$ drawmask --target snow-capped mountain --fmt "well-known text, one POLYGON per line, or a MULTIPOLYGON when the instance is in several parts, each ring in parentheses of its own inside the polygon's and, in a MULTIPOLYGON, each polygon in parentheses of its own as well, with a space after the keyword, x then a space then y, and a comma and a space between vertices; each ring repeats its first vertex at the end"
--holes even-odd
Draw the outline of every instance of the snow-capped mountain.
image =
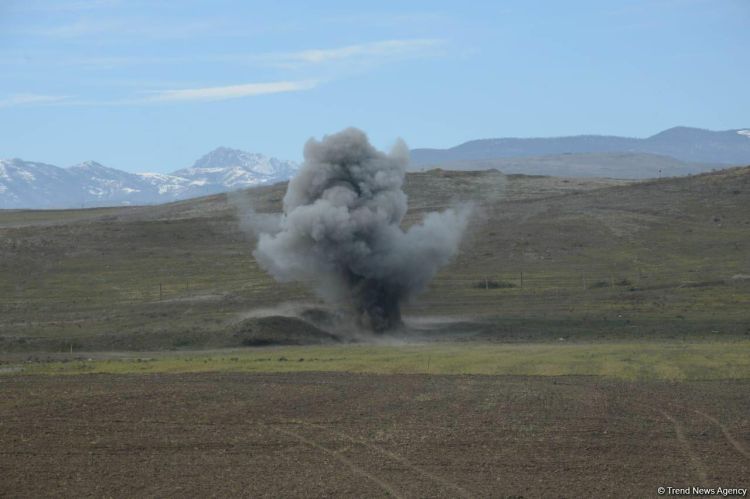
POLYGON ((189 178, 209 178, 216 182, 225 182, 229 185, 240 185, 245 186, 258 184, 258 179, 271 180, 286 179, 296 171, 297 167, 295 163, 265 156, 258 153, 252 153, 223 147, 219 147, 197 160, 193 167, 177 171, 173 174, 189 178))
POLYGON ((148 173, 131 173, 107 167, 93 161, 89 161, 66 168, 16 159, 0 160, 0 208, 61 208, 161 203, 286 180, 292 176, 298 167, 295 163, 252 153, 221 147, 198 159, 192 167, 179 170, 170 174, 148 173))
POLYGON ((190 197, 278 182, 286 180, 293 176, 298 167, 296 163, 265 156, 261 154, 220 147, 199 158, 192 167, 175 171, 172 175, 189 181, 188 189, 190 197))
POLYGON ((61 206, 69 204, 69 193, 77 189, 75 181, 65 170, 52 165, 34 162, 26 162, 19 159, 12 159, 8 160, 0 160, 0 208, 47 206, 61 206))

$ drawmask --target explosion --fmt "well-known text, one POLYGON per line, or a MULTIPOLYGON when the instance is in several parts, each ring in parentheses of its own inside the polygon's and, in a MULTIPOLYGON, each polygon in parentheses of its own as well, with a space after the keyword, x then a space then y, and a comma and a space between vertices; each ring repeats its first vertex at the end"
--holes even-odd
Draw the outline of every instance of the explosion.
POLYGON ((456 254, 468 219, 468 209, 452 209, 428 214, 421 223, 404 230, 400 225, 407 210, 407 197, 402 189, 408 160, 408 149, 403 141, 399 141, 389 155, 376 150, 361 130, 350 128, 338 133, 324 137, 322 141, 311 139, 305 145, 303 166, 289 184, 283 203, 283 214, 274 229, 261 231, 254 255, 259 264, 280 282, 298 281, 310 284, 320 297, 337 306, 345 306, 354 313, 358 324, 378 333, 401 326, 401 303, 425 289, 438 270, 456 254))

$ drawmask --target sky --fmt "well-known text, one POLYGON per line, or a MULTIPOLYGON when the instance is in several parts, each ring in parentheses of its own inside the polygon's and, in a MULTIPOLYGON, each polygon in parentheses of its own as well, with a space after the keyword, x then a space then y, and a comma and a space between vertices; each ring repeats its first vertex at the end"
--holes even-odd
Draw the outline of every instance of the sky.
POLYGON ((82 0, 0 0, 0 158, 17 158, 66 166, 89 160, 132 172, 170 172, 190 165, 213 148, 224 146, 300 161, 304 142, 352 125, 365 130, 377 148, 387 148, 402 137, 410 147, 450 147, 475 138, 600 134, 645 137, 676 125, 721 130, 750 127, 750 0, 470 1, 378 1, 82 0))

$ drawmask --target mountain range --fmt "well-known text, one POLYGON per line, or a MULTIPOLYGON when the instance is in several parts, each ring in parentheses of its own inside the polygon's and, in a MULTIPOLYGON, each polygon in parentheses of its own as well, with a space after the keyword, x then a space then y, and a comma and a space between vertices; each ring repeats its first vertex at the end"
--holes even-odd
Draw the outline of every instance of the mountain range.
POLYGON ((743 165, 750 164, 750 130, 742 129, 715 131, 685 127, 674 127, 646 138, 634 138, 613 136, 591 135, 545 138, 501 138, 473 140, 448 149, 412 149, 411 154, 411 163, 413 167, 422 167, 469 161, 571 154, 614 153, 646 154, 670 157, 685 162, 730 165, 743 165))
POLYGON ((162 203, 287 180, 296 172, 298 165, 292 162, 224 147, 220 147, 198 159, 192 167, 181 169, 170 174, 148 173, 131 173, 107 167, 93 161, 89 161, 66 168, 18 159, 0 160, 0 208, 7 209, 26 208, 43 209, 162 203))
MULTIPOLYGON (((676 126, 645 139, 611 136, 591 135, 545 138, 503 138, 475 140, 447 149, 412 149, 410 169, 417 170, 435 167, 456 170, 485 170, 494 168, 506 173, 576 177, 605 177, 625 179, 637 179, 694 174, 728 166, 750 164, 750 129, 714 131, 676 126)), ((18 159, 0 160, 0 209, 45 209, 162 203, 288 180, 299 169, 296 163, 225 147, 219 147, 197 160, 192 167, 180 169, 170 174, 125 172, 90 161, 66 168, 18 159)))

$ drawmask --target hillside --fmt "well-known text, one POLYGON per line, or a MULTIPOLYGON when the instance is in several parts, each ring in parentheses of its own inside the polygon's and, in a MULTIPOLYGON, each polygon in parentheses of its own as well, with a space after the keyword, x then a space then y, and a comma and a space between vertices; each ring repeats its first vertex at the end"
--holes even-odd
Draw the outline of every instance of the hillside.
MULTIPOLYGON (((407 175, 406 190, 411 201, 406 225, 420 219, 426 212, 468 200, 475 203, 473 221, 458 258, 440 273, 427 293, 408 306, 404 315, 416 325, 447 317, 464 321, 452 330, 500 341, 624 337, 743 336, 750 334, 750 260, 750 166, 689 177, 638 182, 503 175, 498 172, 457 172, 438 170, 407 175)), ((243 344, 243 320, 285 303, 317 302, 300 284, 277 284, 258 268, 253 259, 254 236, 242 231, 242 218, 251 204, 260 213, 278 211, 286 186, 281 184, 157 206, 52 212, 1 211, 0 220, 0 351, 108 350, 217 347, 243 344)), ((270 327, 274 335, 273 324, 254 321, 252 327, 270 327)), ((273 313, 290 314, 291 306, 273 313)))

